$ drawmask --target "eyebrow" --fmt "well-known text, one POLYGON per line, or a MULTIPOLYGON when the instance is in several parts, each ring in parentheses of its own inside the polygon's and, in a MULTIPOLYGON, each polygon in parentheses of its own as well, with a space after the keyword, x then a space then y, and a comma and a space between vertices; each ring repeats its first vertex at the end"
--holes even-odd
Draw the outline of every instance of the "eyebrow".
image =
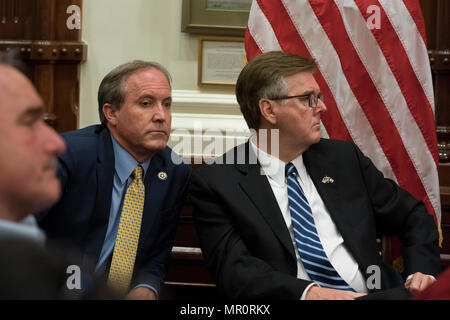
MULTIPOLYGON (((151 99, 156 100, 156 97, 152 95, 148 94, 145 94, 141 96, 136 100, 139 101, 140 101, 144 99, 151 99)), ((162 101, 166 101, 168 100, 172 101, 172 96, 168 96, 164 98, 163 97, 162 101)))
MULTIPOLYGON (((313 90, 310 90, 306 91, 298 95, 304 95, 315 94, 316 92, 313 90)), ((318 93, 319 94, 320 94, 320 90, 318 93)))
POLYGON ((20 114, 17 120, 17 122, 25 121, 28 118, 42 118, 44 114, 44 110, 43 106, 30 106, 32 107, 28 107, 24 112, 20 114))

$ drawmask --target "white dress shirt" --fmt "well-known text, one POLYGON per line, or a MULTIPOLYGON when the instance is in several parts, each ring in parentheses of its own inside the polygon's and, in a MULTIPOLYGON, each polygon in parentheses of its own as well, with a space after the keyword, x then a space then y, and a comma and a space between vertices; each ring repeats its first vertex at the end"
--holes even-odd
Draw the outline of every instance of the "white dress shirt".
MULTIPOLYGON (((342 278, 356 291, 360 293, 368 293, 364 277, 356 261, 346 247, 343 239, 336 227, 330 215, 312 181, 304 165, 302 155, 298 157, 291 161, 297 170, 298 174, 297 179, 310 205, 318 234, 325 252, 331 264, 342 278)), ((270 155, 258 148, 253 141, 254 135, 250 140, 250 144, 258 159, 264 173, 267 177, 278 204, 291 237, 292 243, 295 249, 297 260, 297 278, 307 280, 311 280, 302 263, 298 252, 291 220, 289 205, 285 172, 285 167, 286 163, 277 158, 270 155)), ((307 291, 312 285, 303 292, 302 299, 304 299, 307 291)))

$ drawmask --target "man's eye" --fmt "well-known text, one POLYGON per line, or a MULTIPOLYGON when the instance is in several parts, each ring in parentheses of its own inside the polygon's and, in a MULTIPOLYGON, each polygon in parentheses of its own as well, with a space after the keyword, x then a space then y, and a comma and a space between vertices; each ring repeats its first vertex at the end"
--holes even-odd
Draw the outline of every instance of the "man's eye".
POLYGON ((35 127, 40 121, 44 121, 40 118, 32 117, 27 117, 23 119, 22 118, 21 124, 28 127, 35 127))
POLYGON ((151 105, 151 102, 146 100, 147 101, 142 101, 141 104, 143 106, 147 106, 151 105))

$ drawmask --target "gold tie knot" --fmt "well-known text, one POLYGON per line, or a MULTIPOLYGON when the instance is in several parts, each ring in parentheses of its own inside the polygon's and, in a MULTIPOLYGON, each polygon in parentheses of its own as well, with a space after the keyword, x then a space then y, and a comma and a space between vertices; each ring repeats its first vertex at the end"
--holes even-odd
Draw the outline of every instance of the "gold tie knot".
POLYGON ((138 165, 133 172, 133 179, 137 179, 142 180, 143 174, 143 168, 139 165, 138 165))

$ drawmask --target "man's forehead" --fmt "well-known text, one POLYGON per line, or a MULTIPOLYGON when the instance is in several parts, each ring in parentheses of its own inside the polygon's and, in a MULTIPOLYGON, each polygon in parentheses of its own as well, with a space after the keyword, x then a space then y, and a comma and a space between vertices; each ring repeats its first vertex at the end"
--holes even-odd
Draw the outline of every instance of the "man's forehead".
POLYGON ((160 71, 154 68, 149 68, 147 69, 140 70, 130 75, 126 81, 127 87, 130 89, 148 88, 155 89, 170 89, 169 83, 165 75, 160 71))
POLYGON ((320 89, 314 77, 314 76, 313 72, 311 72, 305 71, 307 72, 302 72, 286 77, 285 80, 286 82, 290 88, 294 87, 298 88, 302 88, 306 90, 315 90, 320 89))
POLYGON ((21 113, 31 107, 43 106, 42 100, 31 83, 23 74, 8 66, 0 65, 0 107, 5 111, 16 113, 21 113))

